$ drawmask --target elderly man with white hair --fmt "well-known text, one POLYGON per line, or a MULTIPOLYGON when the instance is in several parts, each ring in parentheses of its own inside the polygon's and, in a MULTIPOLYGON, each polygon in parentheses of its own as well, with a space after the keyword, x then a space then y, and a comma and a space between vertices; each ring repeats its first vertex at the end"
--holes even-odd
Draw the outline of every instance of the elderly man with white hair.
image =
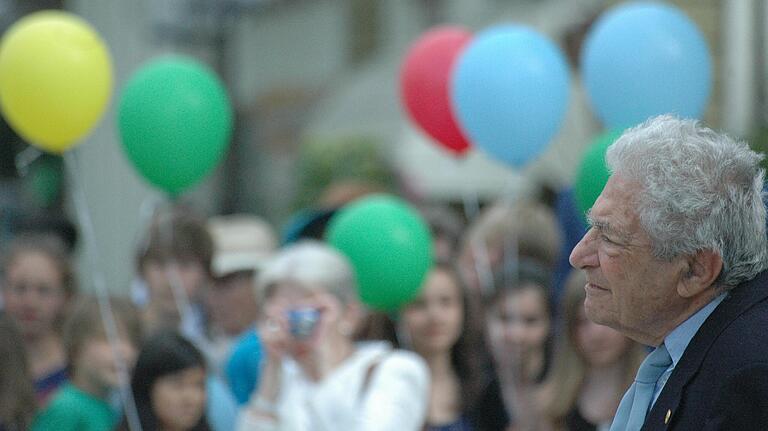
POLYGON ((606 160, 612 175, 588 216, 591 228, 571 253, 570 264, 587 272, 585 312, 592 321, 610 326, 655 349, 641 365, 635 381, 623 397, 610 430, 764 430, 768 428, 768 254, 766 236, 766 211, 762 196, 764 172, 759 166, 762 156, 750 150, 747 145, 693 122, 661 115, 625 132, 607 151, 606 160))

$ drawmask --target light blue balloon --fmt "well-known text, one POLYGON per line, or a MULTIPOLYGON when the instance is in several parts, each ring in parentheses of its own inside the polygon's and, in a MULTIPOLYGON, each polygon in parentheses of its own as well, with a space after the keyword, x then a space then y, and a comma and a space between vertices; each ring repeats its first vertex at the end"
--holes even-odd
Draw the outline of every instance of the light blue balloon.
POLYGON ((451 94, 454 111, 461 126, 473 144, 491 156, 515 167, 522 167, 534 159, 545 149, 559 129, 567 107, 570 85, 569 71, 562 52, 545 37, 526 27, 510 24, 490 28, 478 34, 461 55, 456 64, 451 83, 451 94))
POLYGON ((653 3, 634 3, 617 7, 608 12, 597 21, 585 40, 581 55, 584 83, 594 111, 606 128, 624 128, 638 124, 653 116, 668 113, 687 118, 700 118, 706 107, 712 87, 711 57, 705 39, 697 27, 683 12, 672 6, 653 3))

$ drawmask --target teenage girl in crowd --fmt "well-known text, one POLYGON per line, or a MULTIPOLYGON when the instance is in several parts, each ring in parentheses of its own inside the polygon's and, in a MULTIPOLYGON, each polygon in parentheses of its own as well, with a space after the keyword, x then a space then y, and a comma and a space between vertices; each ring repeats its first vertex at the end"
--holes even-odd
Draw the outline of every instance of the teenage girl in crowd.
POLYGON ((584 307, 586 278, 583 271, 573 271, 567 281, 564 299, 561 307, 563 327, 560 331, 552 371, 541 392, 541 406, 545 422, 554 430, 581 431, 607 430, 623 394, 632 382, 639 366, 646 354, 644 348, 611 328, 593 323, 586 318, 584 307))
POLYGON ((430 400, 425 430, 432 431, 504 430, 509 422, 501 396, 498 379, 490 366, 490 358, 484 343, 483 324, 479 319, 477 304, 471 301, 467 291, 463 287, 456 271, 448 264, 437 264, 428 274, 422 290, 418 298, 403 309, 401 313, 399 337, 404 346, 413 350, 426 360, 431 374, 430 400))
POLYGON ((38 406, 43 407, 50 397, 67 379, 67 362, 60 329, 70 301, 75 295, 76 285, 69 257, 64 246, 58 238, 51 236, 19 236, 11 243, 3 261, 4 281, 2 287, 2 297, 5 310, 22 332, 23 344, 27 354, 28 367, 33 380, 38 406))
POLYGON ((545 273, 539 266, 522 260, 517 267, 504 276, 497 277, 496 290, 485 299, 486 322, 491 353, 500 379, 505 404, 514 424, 513 429, 519 431, 537 430, 541 420, 537 414, 536 394, 549 369, 552 343, 552 311, 549 280, 545 273))

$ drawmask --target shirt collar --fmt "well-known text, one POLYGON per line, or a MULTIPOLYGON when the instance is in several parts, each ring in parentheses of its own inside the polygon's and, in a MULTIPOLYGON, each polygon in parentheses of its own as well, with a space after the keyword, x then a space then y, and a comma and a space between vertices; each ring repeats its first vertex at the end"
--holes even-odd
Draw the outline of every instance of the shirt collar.
POLYGON ((665 338, 664 343, 668 350, 673 362, 672 368, 676 366, 694 335, 696 334, 707 318, 724 299, 728 292, 723 292, 677 327, 665 338))

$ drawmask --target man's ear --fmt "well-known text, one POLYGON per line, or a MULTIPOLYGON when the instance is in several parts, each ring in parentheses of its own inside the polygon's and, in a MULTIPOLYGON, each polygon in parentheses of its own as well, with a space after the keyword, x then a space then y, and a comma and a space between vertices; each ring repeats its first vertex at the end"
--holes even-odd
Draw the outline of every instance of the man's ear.
POLYGON ((682 276, 677 289, 679 295, 685 298, 691 298, 696 296, 708 289, 715 281, 721 272, 723 265, 722 259, 719 254, 712 250, 701 250, 686 259, 687 269, 682 276))

